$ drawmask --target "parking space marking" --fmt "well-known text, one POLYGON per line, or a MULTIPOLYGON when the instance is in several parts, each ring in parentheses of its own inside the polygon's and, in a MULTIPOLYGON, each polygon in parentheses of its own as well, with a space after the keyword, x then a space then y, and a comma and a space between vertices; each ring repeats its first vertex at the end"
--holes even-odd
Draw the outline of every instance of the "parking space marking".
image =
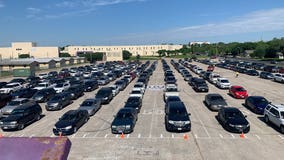
POLYGON ((224 138, 222 134, 219 134, 220 138, 224 139, 222 138, 224 138))
POLYGON ((118 138, 119 135, 118 134, 114 137, 117 138, 118 138))
POLYGON ((284 139, 284 137, 280 135, 277 135, 282 139, 284 139))
POLYGON ((34 134, 33 134, 28 137, 30 138, 34 137, 34 134))
POLYGON ((13 134, 12 134, 8 137, 13 137, 15 135, 13 134))
POLYGON ((83 135, 83 139, 84 138, 89 134, 87 133, 83 135))
POLYGON ((23 137, 25 135, 23 134, 18 137, 23 137))
POLYGON ((174 134, 172 134, 172 138, 175 138, 174 134))
POLYGON ((197 139, 198 138, 197 134, 194 134, 195 138, 197 139))
POLYGON ((141 134, 139 132, 138 137, 139 138, 141 138, 141 134))
POLYGON ((130 134, 127 134, 126 138, 129 138, 130 134))
POLYGON ((161 133, 160 138, 163 138, 163 134, 162 135, 161 133))
POLYGON ((235 139, 235 136, 232 134, 230 134, 233 139, 235 139))
POLYGON ((261 138, 257 135, 254 136, 258 137, 256 138, 260 140, 261 138))
POLYGON ((199 119, 200 123, 201 123, 202 127, 205 131, 208 137, 210 138, 211 137, 203 122, 202 123, 201 119, 199 119))
POLYGON ((103 137, 106 138, 108 137, 108 134, 107 134, 103 137))
POLYGON ((71 138, 74 138, 75 137, 77 133, 76 133, 72 135, 71 138))

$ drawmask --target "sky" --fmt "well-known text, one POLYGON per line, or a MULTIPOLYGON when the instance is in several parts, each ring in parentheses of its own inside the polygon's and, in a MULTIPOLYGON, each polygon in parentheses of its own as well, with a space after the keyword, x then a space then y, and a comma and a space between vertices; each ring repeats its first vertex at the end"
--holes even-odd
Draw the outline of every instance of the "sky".
POLYGON ((10 42, 37 42, 39 46, 91 45, 132 45, 172 43, 175 44, 187 44, 192 41, 227 42, 243 42, 264 40, 265 41, 272 39, 275 37, 279 38, 284 37, 284 0, 184 0, 0 0, 0 46, 10 46, 10 42))

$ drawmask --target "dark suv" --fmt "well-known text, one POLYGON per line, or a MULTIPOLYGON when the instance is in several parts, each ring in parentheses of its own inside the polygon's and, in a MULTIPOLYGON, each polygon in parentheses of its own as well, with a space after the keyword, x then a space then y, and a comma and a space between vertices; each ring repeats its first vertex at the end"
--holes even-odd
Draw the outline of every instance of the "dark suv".
POLYGON ((47 89, 43 89, 38 91, 33 95, 32 99, 37 102, 42 103, 40 102, 45 102, 47 101, 56 94, 56 91, 52 88, 45 88, 47 89))
POLYGON ((5 118, 0 121, 0 125, 3 131, 4 130, 8 130, 15 129, 20 130, 24 129, 24 127, 33 122, 36 121, 40 120, 42 112, 42 110, 38 103, 28 103, 26 104, 16 108, 12 112, 9 116, 5 118))
POLYGON ((177 102, 169 102, 166 108, 165 122, 165 126, 167 131, 172 131, 183 132, 190 131, 191 129, 191 122, 189 117, 190 113, 188 113, 185 106, 183 102, 179 101, 175 101, 177 102))

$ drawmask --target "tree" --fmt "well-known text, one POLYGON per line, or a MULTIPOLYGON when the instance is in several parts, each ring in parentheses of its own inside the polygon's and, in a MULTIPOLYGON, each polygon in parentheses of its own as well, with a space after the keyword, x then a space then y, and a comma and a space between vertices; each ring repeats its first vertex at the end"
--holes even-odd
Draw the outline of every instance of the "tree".
POLYGON ((266 53, 266 49, 268 48, 268 45, 264 43, 259 43, 255 50, 251 56, 253 57, 262 58, 264 57, 266 53))
POLYGON ((157 53, 158 53, 160 57, 165 56, 166 50, 158 50, 157 53))
POLYGON ((72 56, 68 53, 61 53, 60 52, 59 57, 70 57, 72 56))
POLYGON ((30 58, 30 55, 28 54, 19 54, 18 58, 30 58))
POLYGON ((122 52, 123 56, 123 60, 128 60, 132 55, 133 54, 126 50, 123 50, 122 52))
POLYGON ((86 57, 86 58, 90 63, 94 63, 96 61, 102 61, 103 59, 103 57, 104 53, 100 52, 94 52, 96 53, 91 53, 81 54, 78 56, 82 57, 86 57))

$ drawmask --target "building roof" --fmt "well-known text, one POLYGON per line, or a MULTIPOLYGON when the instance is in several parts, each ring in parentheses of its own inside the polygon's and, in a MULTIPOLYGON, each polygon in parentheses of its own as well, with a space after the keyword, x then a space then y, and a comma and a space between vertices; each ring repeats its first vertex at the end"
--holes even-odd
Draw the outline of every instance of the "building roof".
POLYGON ((17 66, 30 65, 34 63, 38 64, 38 62, 34 61, 17 61, 5 60, 1 60, 0 63, 1 67, 2 66, 12 65, 17 66))

